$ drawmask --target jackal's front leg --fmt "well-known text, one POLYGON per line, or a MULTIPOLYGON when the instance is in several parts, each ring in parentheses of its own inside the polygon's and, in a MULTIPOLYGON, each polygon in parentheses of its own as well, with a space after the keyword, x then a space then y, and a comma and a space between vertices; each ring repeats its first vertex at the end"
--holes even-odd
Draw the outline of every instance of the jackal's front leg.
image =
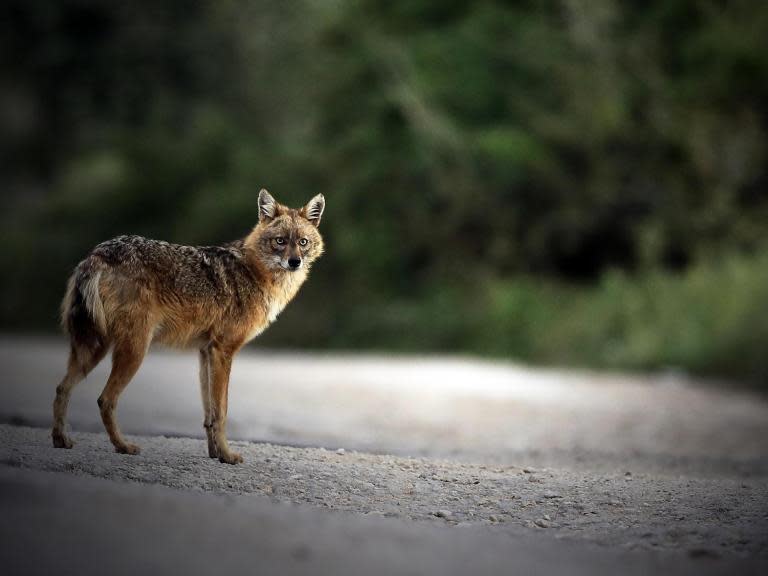
POLYGON ((204 415, 204 428, 206 432, 209 457, 217 459, 219 455, 213 432, 212 413, 212 388, 211 381, 210 348, 206 346, 200 350, 199 358, 200 370, 200 383, 201 393, 204 415))
POLYGON ((211 384, 211 433, 214 445, 217 451, 219 460, 223 463, 235 464, 244 461, 240 454, 233 452, 229 448, 226 436, 226 427, 228 396, 228 388, 233 352, 217 345, 212 345, 209 351, 209 360, 211 384))

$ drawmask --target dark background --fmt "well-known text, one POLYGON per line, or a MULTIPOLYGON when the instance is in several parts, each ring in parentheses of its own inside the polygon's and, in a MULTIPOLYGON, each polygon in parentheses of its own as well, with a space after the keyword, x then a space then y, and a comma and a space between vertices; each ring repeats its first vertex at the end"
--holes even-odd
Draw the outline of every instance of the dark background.
POLYGON ((244 236, 255 222, 257 190, 266 186, 278 200, 298 207, 320 191, 328 200, 322 227, 328 250, 300 295, 257 346, 459 352, 542 363, 636 370, 679 370, 761 385, 768 383, 768 36, 768 3, 762 1, 576 0, 525 2, 428 0, 144 2, 5 0, 0 7, 0 171, 2 185, 0 330, 30 332, 55 331, 58 305, 70 270, 98 241, 131 232, 188 244, 218 243, 244 236))

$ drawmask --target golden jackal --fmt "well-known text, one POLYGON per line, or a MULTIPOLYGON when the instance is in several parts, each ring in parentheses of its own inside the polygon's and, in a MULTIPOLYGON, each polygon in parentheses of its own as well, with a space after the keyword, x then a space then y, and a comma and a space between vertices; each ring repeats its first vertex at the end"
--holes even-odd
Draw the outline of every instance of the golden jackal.
POLYGON ((228 385, 232 358, 243 345, 265 330, 294 296, 307 277, 310 265, 323 253, 323 242, 318 230, 325 203, 323 195, 314 196, 303 209, 291 209, 277 203, 265 189, 258 196, 259 222, 246 238, 222 246, 202 247, 182 246, 135 236, 122 236, 98 245, 73 271, 62 306, 62 323, 71 343, 67 372, 56 391, 52 436, 54 447, 71 448, 73 443, 65 434, 66 411, 71 391, 112 349, 112 371, 98 400, 102 421, 118 453, 137 454, 140 448, 123 439, 114 416, 119 395, 136 373, 152 340, 174 346, 199 347, 200 379, 209 456, 231 464, 243 461, 240 455, 231 451, 226 438, 228 385))

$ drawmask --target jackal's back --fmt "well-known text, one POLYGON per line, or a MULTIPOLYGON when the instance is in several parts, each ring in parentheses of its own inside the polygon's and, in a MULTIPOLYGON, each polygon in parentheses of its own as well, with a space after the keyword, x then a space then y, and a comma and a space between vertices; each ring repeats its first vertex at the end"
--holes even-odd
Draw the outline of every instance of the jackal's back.
POLYGON ((203 336, 209 338, 226 331, 247 334, 257 331, 256 327, 265 327, 271 288, 248 261, 242 240, 221 246, 187 246, 136 236, 121 236, 100 244, 79 264, 72 277, 62 312, 63 322, 70 335, 95 332, 108 342, 121 332, 133 332, 139 327, 151 326, 152 339, 172 345, 183 346, 203 336))
POLYGON ((253 269, 246 263, 242 240, 221 246, 187 246, 136 236, 122 236, 99 244, 88 257, 99 261, 121 280, 148 290, 162 302, 181 300, 191 304, 205 299, 211 304, 230 306, 242 306, 249 295, 259 285, 253 269))

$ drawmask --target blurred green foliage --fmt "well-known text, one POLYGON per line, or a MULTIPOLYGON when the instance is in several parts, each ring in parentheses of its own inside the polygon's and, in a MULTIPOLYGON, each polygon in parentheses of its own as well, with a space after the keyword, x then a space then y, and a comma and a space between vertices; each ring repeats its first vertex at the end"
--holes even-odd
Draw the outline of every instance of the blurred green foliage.
POLYGON ((323 224, 328 250, 301 296, 260 342, 264 345, 470 352, 537 362, 639 369, 675 368, 760 382, 768 381, 768 267, 764 252, 768 236, 768 2, 741 0, 652 0, 644 3, 607 0, 476 1, 426 0, 179 1, 118 3, 95 0, 8 0, 0 8, 0 167, 3 185, 0 324, 14 330, 52 329, 67 272, 98 242, 121 233, 137 233, 184 243, 216 243, 243 236, 256 220, 256 192, 264 185, 281 201, 298 206, 320 191, 329 202, 323 224))

